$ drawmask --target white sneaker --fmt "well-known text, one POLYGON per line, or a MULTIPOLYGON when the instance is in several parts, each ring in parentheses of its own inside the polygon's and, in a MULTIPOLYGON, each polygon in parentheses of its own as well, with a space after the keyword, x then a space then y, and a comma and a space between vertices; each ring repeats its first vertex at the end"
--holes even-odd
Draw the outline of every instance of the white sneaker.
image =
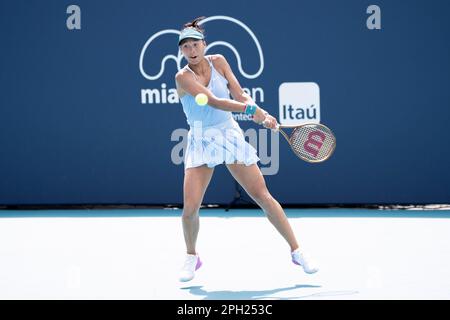
POLYGON ((195 255, 187 254, 183 267, 180 273, 179 280, 179 281, 184 282, 189 281, 193 279, 195 275, 195 271, 199 269, 201 267, 202 263, 198 255, 195 255))
POLYGON ((312 259, 310 258, 308 254, 302 252, 298 249, 291 253, 292 258, 292 262, 295 264, 302 266, 305 272, 309 274, 316 273, 319 269, 316 262, 312 259))

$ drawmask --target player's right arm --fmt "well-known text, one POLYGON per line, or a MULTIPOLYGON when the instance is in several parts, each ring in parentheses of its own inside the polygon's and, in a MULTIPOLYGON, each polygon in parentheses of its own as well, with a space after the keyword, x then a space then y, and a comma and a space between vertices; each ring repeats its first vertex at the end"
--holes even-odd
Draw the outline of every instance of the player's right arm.
POLYGON ((181 70, 176 74, 175 78, 178 88, 187 93, 195 97, 197 95, 201 93, 205 94, 208 99, 208 105, 212 107, 226 111, 237 112, 245 112, 246 103, 241 102, 230 99, 216 97, 210 90, 197 81, 192 73, 185 70, 181 70))

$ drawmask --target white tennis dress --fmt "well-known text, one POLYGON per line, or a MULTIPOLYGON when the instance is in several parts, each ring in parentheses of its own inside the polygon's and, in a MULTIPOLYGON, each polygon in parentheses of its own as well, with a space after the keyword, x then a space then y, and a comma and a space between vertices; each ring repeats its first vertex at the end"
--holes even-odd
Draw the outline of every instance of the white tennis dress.
MULTIPOLYGON (((245 140, 243 132, 239 125, 234 119, 231 112, 218 109, 208 105, 200 106, 195 102, 195 98, 192 95, 186 94, 180 98, 190 128, 187 139, 187 146, 184 158, 185 169, 205 165, 211 168, 223 163, 230 164, 238 162, 243 163, 247 166, 257 163, 260 160, 254 147, 245 140)), ((230 94, 227 86, 228 82, 214 67, 210 59, 210 56, 206 56, 211 68, 211 78, 208 88, 217 98, 230 98, 230 94)), ((187 64, 185 68, 191 72, 197 77, 187 64)))

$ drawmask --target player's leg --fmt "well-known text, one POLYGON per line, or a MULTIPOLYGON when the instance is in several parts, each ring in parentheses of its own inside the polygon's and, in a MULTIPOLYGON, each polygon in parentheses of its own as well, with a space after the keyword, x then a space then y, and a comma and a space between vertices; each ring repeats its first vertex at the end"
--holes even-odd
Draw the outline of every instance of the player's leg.
POLYGON ((288 243, 291 249, 292 259, 293 262, 302 266, 306 273, 313 273, 318 271, 318 268, 315 264, 315 262, 299 249, 299 246, 293 231, 281 205, 271 195, 268 190, 263 176, 259 168, 256 164, 250 166, 246 166, 243 164, 229 164, 227 167, 233 176, 249 195, 263 210, 266 214, 269 220, 288 243))
POLYGON ((246 166, 243 164, 230 164, 226 166, 236 180, 245 190, 254 201, 263 209, 269 220, 288 243, 292 252, 299 247, 299 246, 291 227, 281 206, 271 195, 268 190, 263 176, 259 168, 256 164, 250 166, 246 166))
POLYGON ((201 262, 196 250, 196 243, 199 230, 199 211, 205 192, 213 174, 214 169, 206 166, 200 166, 202 167, 189 168, 185 170, 184 183, 184 201, 182 219, 183 230, 187 253, 183 267, 180 273, 179 280, 182 281, 188 281, 193 279, 195 271, 201 266, 201 262))
POLYGON ((184 196, 182 220, 183 230, 188 254, 196 254, 196 242, 199 230, 199 211, 205 192, 213 174, 215 168, 208 168, 206 165, 198 167, 185 169, 184 184, 184 196))

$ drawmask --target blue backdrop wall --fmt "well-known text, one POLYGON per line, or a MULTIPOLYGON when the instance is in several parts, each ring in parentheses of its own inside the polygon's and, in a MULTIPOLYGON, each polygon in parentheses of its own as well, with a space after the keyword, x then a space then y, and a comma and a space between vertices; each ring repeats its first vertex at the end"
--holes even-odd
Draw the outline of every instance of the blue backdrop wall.
MULTIPOLYGON (((262 160, 260 164, 271 192, 283 204, 446 203, 450 200, 450 136, 447 125, 450 114, 450 28, 448 17, 450 2, 445 0, 377 0, 372 2, 359 0, 280 0, 275 2, 245 1, 204 1, 190 5, 185 1, 102 0, 46 1, 2 0, 0 4, 0 204, 145 204, 182 203, 183 166, 182 159, 187 126, 181 105, 174 93, 174 75, 186 60, 179 60, 176 33, 185 22, 202 15, 210 18, 205 24, 209 53, 221 53, 227 58, 242 86, 252 94, 258 103, 284 123, 312 121, 326 123, 337 135, 337 148, 332 158, 321 164, 309 164, 298 159, 282 139, 239 115, 234 115, 250 141, 257 146, 262 160), (297 96, 283 92, 280 86, 287 83, 298 86, 297 96)), ((234 181, 224 166, 218 166, 205 197, 205 202, 225 204, 233 199, 234 181)))

